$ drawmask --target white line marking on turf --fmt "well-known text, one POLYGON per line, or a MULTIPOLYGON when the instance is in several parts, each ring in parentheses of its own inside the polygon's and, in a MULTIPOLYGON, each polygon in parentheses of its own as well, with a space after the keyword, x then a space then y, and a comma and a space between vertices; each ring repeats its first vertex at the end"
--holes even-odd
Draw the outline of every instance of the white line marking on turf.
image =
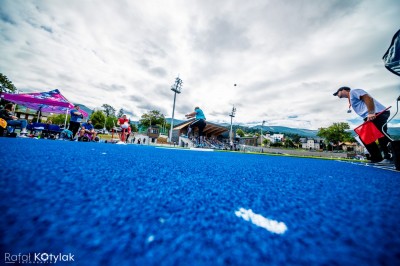
POLYGON ((190 151, 198 151, 213 152, 214 150, 214 149, 198 148, 176 148, 170 147, 172 148, 166 147, 156 147, 154 148, 163 149, 177 150, 190 151))
POLYGON ((155 148, 160 149, 164 149, 179 150, 188 150, 183 148, 168 147, 156 147, 155 148))
POLYGON ((213 152, 214 150, 213 149, 201 148, 190 148, 191 151, 198 151, 209 152, 213 152))
POLYGON ((287 231, 287 227, 284 222, 280 222, 266 218, 259 214, 254 213, 251 209, 247 210, 243 208, 240 208, 239 210, 235 212, 236 216, 250 222, 271 232, 272 233, 279 234, 283 234, 287 231))

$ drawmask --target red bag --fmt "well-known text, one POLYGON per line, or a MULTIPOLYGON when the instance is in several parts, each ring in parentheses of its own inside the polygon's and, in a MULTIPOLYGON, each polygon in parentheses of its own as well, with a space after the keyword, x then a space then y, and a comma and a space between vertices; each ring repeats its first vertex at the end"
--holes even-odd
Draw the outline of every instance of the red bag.
MULTIPOLYGON (((363 143, 367 145, 372 143, 378 139, 385 136, 384 135, 372 122, 373 121, 366 121, 361 125, 355 128, 354 130, 360 138, 361 139, 363 143)), ((389 109, 392 106, 390 106, 384 110, 376 115, 377 116, 389 109)))
POLYGON ((354 129, 354 130, 359 136, 363 143, 367 145, 370 144, 380 138, 384 136, 382 132, 378 130, 376 126, 370 121, 366 121, 366 122, 354 129))

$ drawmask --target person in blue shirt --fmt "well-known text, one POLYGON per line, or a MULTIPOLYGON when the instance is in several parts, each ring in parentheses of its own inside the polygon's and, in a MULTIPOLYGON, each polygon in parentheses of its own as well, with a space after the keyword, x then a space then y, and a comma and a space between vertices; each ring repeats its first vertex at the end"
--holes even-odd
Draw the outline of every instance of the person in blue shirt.
POLYGON ((80 127, 80 123, 83 116, 81 112, 79 112, 80 107, 77 104, 70 112, 71 117, 70 119, 69 130, 72 131, 73 137, 74 139, 80 127))
POLYGON ((388 164, 392 164, 392 160, 388 145, 390 141, 389 136, 387 132, 387 121, 390 116, 390 111, 386 110, 386 107, 375 99, 369 94, 365 91, 361 89, 351 89, 348 87, 341 87, 332 95, 342 98, 347 98, 349 102, 349 106, 365 121, 371 121, 375 125, 378 130, 382 132, 384 136, 378 139, 379 147, 375 141, 370 144, 364 145, 368 151, 371 157, 370 159, 372 163, 388 164), (382 158, 382 152, 384 156, 382 158), (378 115, 376 114, 381 113, 378 115))
POLYGON ((83 123, 82 122, 81 129, 79 134, 79 138, 82 138, 86 133, 90 139, 90 140, 94 140, 96 136, 96 131, 95 133, 94 127, 92 123, 92 120, 88 120, 87 122, 83 123))
POLYGON ((191 118, 195 117, 195 120, 189 125, 188 129, 187 136, 193 131, 193 128, 197 127, 199 132, 199 145, 200 147, 204 146, 204 136, 203 131, 206 126, 206 118, 203 111, 198 107, 195 107, 194 112, 189 113, 184 116, 187 118, 191 118))

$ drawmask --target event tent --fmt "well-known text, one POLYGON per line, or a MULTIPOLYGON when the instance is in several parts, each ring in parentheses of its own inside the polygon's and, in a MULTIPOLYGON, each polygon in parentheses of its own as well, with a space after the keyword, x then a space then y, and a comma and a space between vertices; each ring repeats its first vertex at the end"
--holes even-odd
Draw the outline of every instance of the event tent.
MULTIPOLYGON (((63 114, 67 114, 70 109, 74 108, 74 105, 67 100, 60 92, 58 89, 57 89, 46 92, 28 93, 21 94, 1 93, 0 97, 4 99, 26 107, 30 109, 37 110, 42 112, 63 114)), ((84 110, 80 110, 84 117, 87 117, 88 115, 84 110)))
MULTIPOLYGON (((40 113, 44 112, 51 113, 66 114, 66 118, 64 124, 66 126, 67 117, 70 109, 74 108, 74 105, 67 100, 60 92, 58 89, 57 89, 46 92, 28 93, 21 94, 1 93, 0 97, 6 100, 26 107, 31 109, 36 110, 40 113)), ((80 111, 85 118, 89 115, 83 110, 80 110, 80 111)), ((39 114, 38 119, 39 120, 39 114)))

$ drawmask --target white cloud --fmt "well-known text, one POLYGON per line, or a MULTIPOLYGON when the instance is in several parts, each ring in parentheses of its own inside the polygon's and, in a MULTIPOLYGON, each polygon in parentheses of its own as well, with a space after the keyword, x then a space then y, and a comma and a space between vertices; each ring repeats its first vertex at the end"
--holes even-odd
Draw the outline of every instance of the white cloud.
POLYGON ((346 114, 347 102, 331 96, 335 89, 343 85, 365 89, 385 105, 393 105, 400 92, 400 79, 384 68, 381 58, 398 28, 398 13, 400 2, 395 0, 373 1, 308 0, 300 1, 242 1, 234 0, 210 1, 157 0, 141 1, 78 1, 17 1, 5 0, 0 11, 0 47, 2 54, 0 69, 22 91, 41 91, 57 88, 70 100, 94 108, 106 103, 117 109, 123 108, 136 119, 149 110, 158 109, 168 117, 172 115, 173 92, 169 90, 178 74, 184 82, 182 92, 177 98, 175 116, 179 120, 196 105, 202 106, 209 121, 230 122, 229 114, 234 103, 237 108, 235 123, 251 123, 266 120, 267 124, 315 129, 329 125, 334 122, 354 121, 356 114, 346 114))

